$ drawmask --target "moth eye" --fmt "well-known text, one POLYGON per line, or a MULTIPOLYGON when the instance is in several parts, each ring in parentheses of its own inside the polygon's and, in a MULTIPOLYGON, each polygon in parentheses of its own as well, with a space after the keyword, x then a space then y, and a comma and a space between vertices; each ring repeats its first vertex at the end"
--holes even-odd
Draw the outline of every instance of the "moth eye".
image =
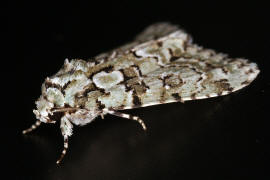
POLYGON ((57 106, 63 106, 64 104, 64 97, 62 93, 56 88, 48 88, 47 91, 47 99, 51 102, 55 104, 57 106))

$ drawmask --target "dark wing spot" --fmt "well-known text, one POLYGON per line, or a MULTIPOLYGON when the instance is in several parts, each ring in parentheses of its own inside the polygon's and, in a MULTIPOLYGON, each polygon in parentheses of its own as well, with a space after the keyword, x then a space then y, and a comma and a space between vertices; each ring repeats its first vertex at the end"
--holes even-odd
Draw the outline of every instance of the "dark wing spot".
POLYGON ((159 47, 162 47, 163 43, 162 41, 158 41, 157 44, 159 47))
POLYGON ((245 72, 247 75, 251 73, 254 73, 253 69, 248 70, 250 71, 245 72))
POLYGON ((192 93, 194 94, 191 94, 191 99, 194 100, 196 99, 196 93, 192 93))
POLYGON ((170 48, 168 49, 171 56, 170 58, 170 62, 172 62, 180 58, 180 56, 175 56, 172 49, 170 48))
POLYGON ((171 62, 175 61, 180 58, 176 56, 171 56, 170 61, 171 62))
MULTIPOLYGON (((110 65, 106 67, 101 69, 100 71, 106 71, 104 72, 109 73, 113 71, 114 69, 112 68, 115 68, 111 65, 110 65)), ((97 73, 96 72, 96 74, 97 74, 97 73)))
POLYGON ((183 102, 182 101, 181 97, 178 93, 173 93, 172 96, 172 98, 173 96, 175 100, 183 102))
POLYGON ((250 83, 251 82, 247 80, 243 82, 242 81, 241 85, 245 85, 250 83))
POLYGON ((101 101, 96 100, 96 104, 97 104, 99 110, 101 110, 105 108, 105 105, 100 102, 101 101))
POLYGON ((142 104, 140 98, 136 95, 138 94, 134 93, 136 91, 133 91, 133 105, 136 106, 141 106, 142 104))
POLYGON ((224 67, 222 67, 222 70, 224 74, 228 74, 228 70, 224 67))
POLYGON ((230 92, 231 92, 235 89, 233 87, 229 87, 228 90, 230 92))

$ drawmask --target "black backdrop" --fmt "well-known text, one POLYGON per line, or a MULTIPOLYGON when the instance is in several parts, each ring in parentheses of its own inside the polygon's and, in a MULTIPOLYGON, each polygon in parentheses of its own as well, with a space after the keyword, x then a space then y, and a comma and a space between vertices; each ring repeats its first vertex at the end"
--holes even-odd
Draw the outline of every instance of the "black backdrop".
POLYGON ((251 177, 262 179, 269 179, 269 174, 264 163, 269 163, 268 113, 269 103, 269 56, 268 52, 269 36, 267 28, 269 16, 267 6, 263 4, 218 3, 210 3, 157 1, 149 2, 132 1, 120 2, 88 2, 82 3, 77 1, 72 3, 40 2, 32 3, 9 3, 7 10, 3 17, 8 21, 7 31, 8 45, 12 48, 8 58, 3 58, 2 62, 8 62, 13 66, 5 66, 1 68, 5 75, 1 87, 7 91, 3 98, 8 98, 6 108, 2 114, 9 115, 2 117, 1 131, 4 135, 1 147, 3 158, 4 172, 17 179, 170 179, 174 178, 191 179, 235 179, 251 177), (131 110, 125 112, 142 117, 148 126, 148 130, 145 134, 136 123, 108 115, 104 120, 100 118, 87 126, 75 128, 74 133, 70 140, 70 148, 62 164, 58 166, 54 163, 60 154, 63 145, 59 124, 53 125, 45 125, 36 131, 26 136, 21 135, 21 130, 30 126, 36 120, 31 110, 35 107, 34 102, 40 94, 40 87, 45 77, 49 76, 58 71, 62 65, 65 58, 80 58, 85 59, 123 44, 130 40, 146 26, 158 21, 166 21, 179 25, 192 35, 197 44, 229 54, 233 57, 244 57, 258 63, 261 72, 257 79, 248 87, 240 91, 227 96, 183 103, 175 103, 131 110))

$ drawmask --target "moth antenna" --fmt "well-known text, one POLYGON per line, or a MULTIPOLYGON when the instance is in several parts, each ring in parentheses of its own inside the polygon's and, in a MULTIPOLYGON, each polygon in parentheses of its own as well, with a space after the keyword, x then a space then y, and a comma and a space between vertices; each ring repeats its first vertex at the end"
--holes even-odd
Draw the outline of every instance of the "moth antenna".
POLYGON ((34 130, 38 127, 39 127, 41 123, 38 119, 31 127, 22 131, 23 135, 24 134, 28 133, 34 130))
POLYGON ((66 134, 64 137, 64 148, 61 154, 59 159, 58 159, 56 163, 59 164, 60 164, 60 163, 63 159, 67 151, 68 147, 68 137, 66 134))
POLYGON ((134 120, 138 122, 142 127, 145 132, 147 129, 145 124, 143 120, 140 118, 136 116, 132 116, 132 115, 116 111, 112 110, 108 110, 107 109, 103 110, 104 112, 112 115, 113 115, 127 119, 134 120))

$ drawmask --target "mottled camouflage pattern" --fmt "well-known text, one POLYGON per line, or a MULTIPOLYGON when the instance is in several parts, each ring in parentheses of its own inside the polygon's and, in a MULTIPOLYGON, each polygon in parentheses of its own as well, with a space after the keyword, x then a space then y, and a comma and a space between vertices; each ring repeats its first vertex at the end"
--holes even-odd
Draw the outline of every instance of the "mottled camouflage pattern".
POLYGON ((47 78, 42 87, 42 95, 36 103, 38 108, 34 112, 38 120, 45 123, 54 122, 60 113, 62 133, 66 141, 68 136, 72 135, 72 124, 79 125, 84 125, 90 122, 100 115, 102 116, 108 113, 135 120, 140 122, 144 128, 145 126, 139 118, 117 112, 117 110, 134 108, 159 104, 181 101, 193 100, 225 95, 240 89, 248 85, 255 79, 259 72, 257 65, 244 59, 236 58, 229 58, 225 54, 217 53, 212 50, 203 48, 193 44, 191 38, 188 34, 174 26, 165 23, 161 23, 150 26, 131 43, 107 53, 102 54, 93 59, 87 61, 76 59, 70 61, 66 60, 64 66, 54 76, 47 78))

